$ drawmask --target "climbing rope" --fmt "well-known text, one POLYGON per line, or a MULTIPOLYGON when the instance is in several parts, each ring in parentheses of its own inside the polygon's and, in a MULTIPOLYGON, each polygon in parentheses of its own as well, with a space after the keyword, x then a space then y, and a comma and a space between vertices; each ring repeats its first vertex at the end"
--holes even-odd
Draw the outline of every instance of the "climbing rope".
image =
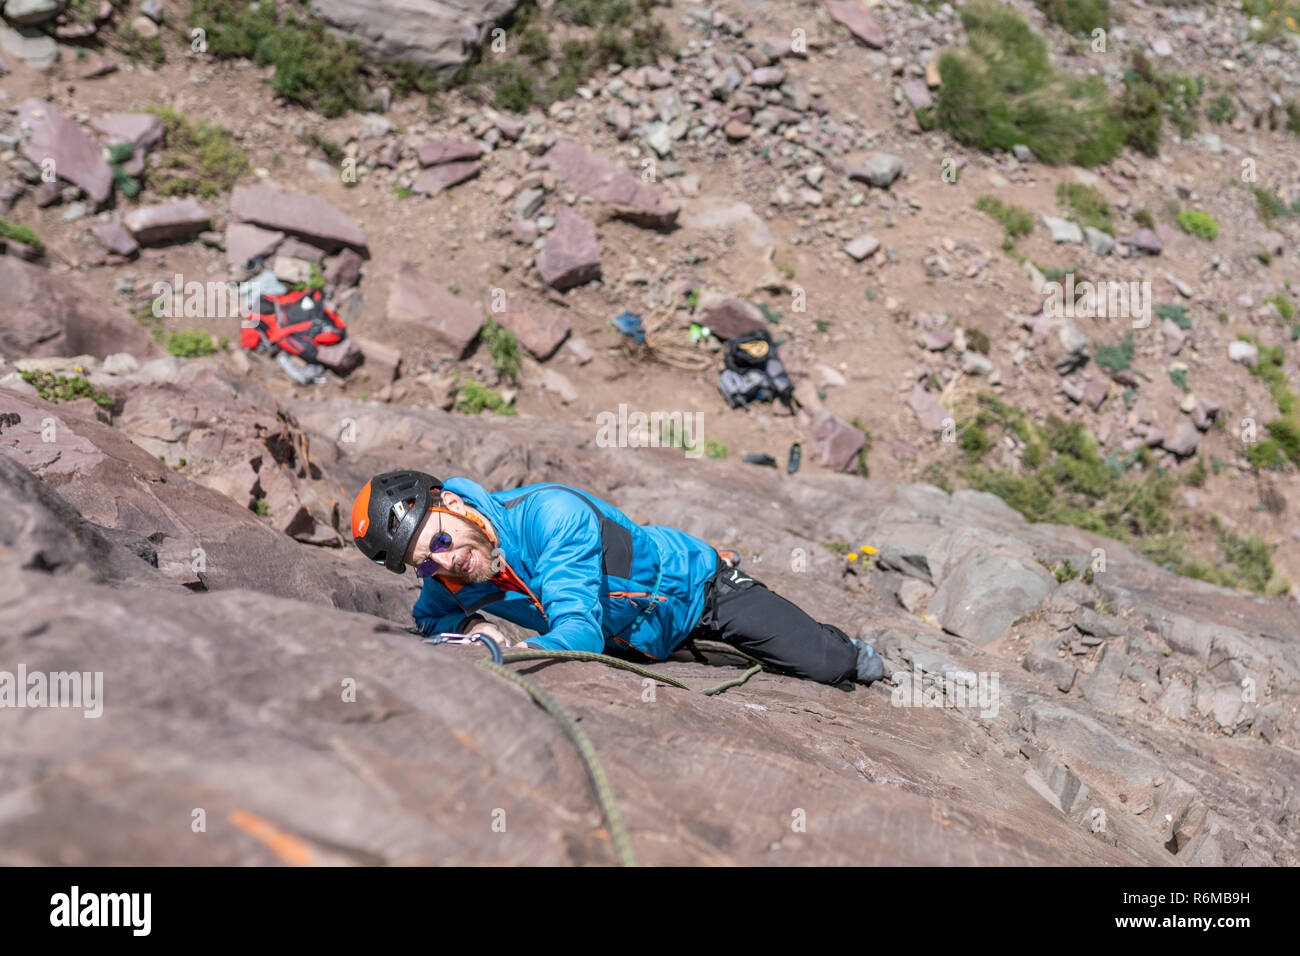
MULTIPOLYGON (((690 691, 692 687, 676 679, 622 659, 599 653, 576 651, 531 649, 503 654, 494 641, 480 634, 468 635, 435 635, 424 639, 424 643, 484 643, 492 657, 480 660, 480 664, 499 676, 522 688, 548 713, 554 718, 573 742, 586 768, 607 826, 618 866, 636 866, 635 858, 616 798, 595 748, 575 719, 547 692, 520 674, 504 666, 508 663, 535 660, 576 660, 602 663, 690 691)), ((711 641, 694 642, 694 647, 745 658, 753 665, 740 676, 700 691, 702 695, 711 696, 744 683, 763 668, 762 663, 750 655, 731 646, 711 641)), ((697 660, 703 660, 702 655, 696 653, 697 660)))

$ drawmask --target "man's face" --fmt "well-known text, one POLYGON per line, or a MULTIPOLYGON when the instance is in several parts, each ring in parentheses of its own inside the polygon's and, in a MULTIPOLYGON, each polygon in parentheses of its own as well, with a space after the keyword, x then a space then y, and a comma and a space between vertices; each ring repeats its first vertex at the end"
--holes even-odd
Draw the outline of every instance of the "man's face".
POLYGON ((467 583, 479 583, 489 580, 494 574, 492 566, 494 546, 482 529, 468 519, 441 511, 431 511, 426 516, 405 557, 406 564, 415 568, 429 558, 438 566, 438 576, 467 583), (435 553, 430 551, 433 540, 440 530, 452 536, 452 546, 447 550, 435 553))

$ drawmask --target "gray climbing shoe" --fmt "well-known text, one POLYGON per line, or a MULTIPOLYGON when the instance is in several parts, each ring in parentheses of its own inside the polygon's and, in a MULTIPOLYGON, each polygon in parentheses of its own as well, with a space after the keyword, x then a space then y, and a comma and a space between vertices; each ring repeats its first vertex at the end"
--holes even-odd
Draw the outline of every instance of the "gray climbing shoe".
POLYGON ((849 638, 857 648, 858 654, 856 668, 856 680, 867 685, 884 677, 884 661, 871 645, 854 638, 849 638))

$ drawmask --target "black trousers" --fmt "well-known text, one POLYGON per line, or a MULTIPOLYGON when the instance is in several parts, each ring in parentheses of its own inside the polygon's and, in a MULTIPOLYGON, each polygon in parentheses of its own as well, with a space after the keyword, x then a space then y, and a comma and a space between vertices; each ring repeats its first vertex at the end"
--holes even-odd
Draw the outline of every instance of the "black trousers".
POLYGON ((801 678, 832 684, 855 679, 858 651, 846 634, 835 626, 817 622, 799 607, 769 589, 743 569, 722 567, 708 583, 704 611, 689 638, 719 641, 737 647, 767 664, 801 678))

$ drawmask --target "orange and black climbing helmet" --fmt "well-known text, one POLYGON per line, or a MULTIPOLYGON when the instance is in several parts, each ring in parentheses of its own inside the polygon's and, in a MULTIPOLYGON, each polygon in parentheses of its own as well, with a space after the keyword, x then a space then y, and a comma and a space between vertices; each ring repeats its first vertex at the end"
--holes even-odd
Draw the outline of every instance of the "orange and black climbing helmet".
POLYGON ((366 557, 396 573, 405 573, 404 557, 410 544, 442 485, 439 479, 421 471, 405 470, 381 474, 368 481, 357 496, 351 512, 351 530, 355 543, 366 557))

